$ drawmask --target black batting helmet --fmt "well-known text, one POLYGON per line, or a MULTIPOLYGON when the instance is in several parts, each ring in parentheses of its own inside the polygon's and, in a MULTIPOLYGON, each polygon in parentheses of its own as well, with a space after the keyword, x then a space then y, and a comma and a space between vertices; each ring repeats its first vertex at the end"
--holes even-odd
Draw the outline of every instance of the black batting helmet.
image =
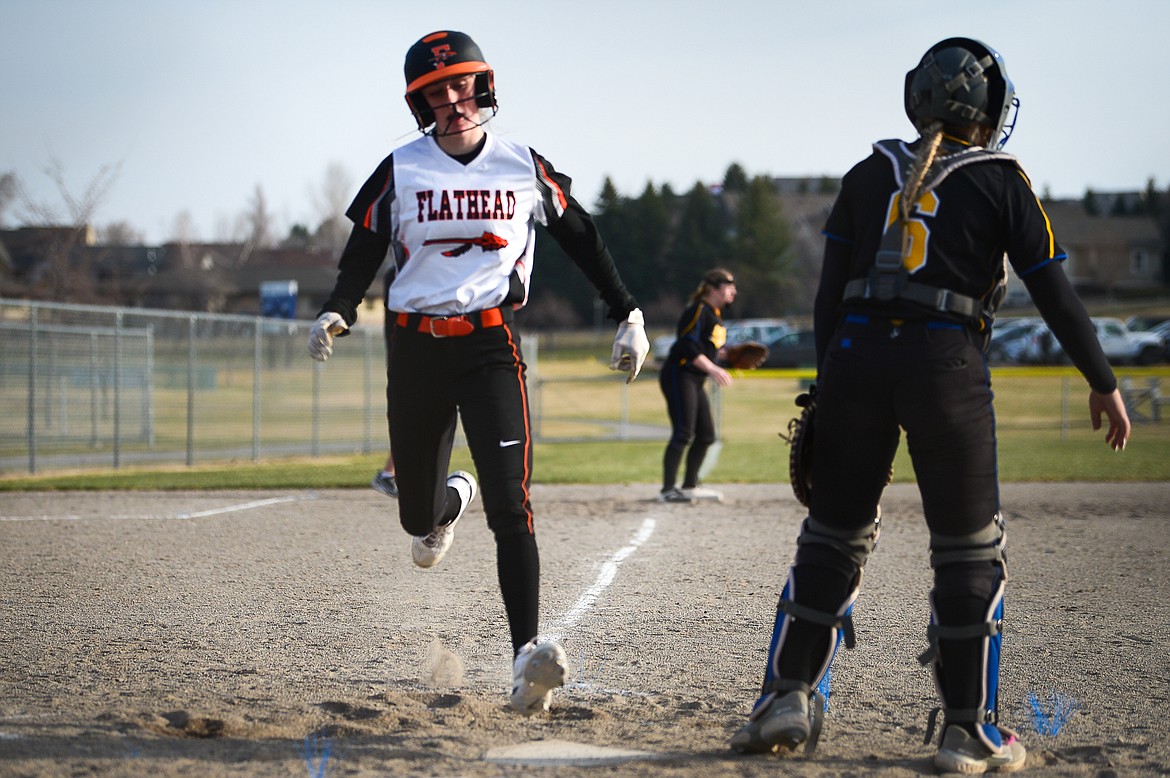
POLYGON ((1000 148, 1007 142, 1015 123, 1015 116, 1005 127, 1010 109, 1018 107, 1013 84, 1007 75, 1004 60, 998 52, 980 41, 957 37, 943 40, 931 47, 922 58, 919 65, 906 74, 904 98, 907 116, 921 134, 933 122, 962 127, 975 125, 993 130, 988 148, 1000 148))
POLYGON ((492 109, 493 115, 497 107, 494 86, 494 75, 477 44, 465 33, 454 31, 437 31, 423 37, 408 50, 405 59, 406 101, 421 131, 435 122, 434 114, 421 91, 426 86, 448 78, 469 74, 475 74, 475 103, 477 107, 492 109))

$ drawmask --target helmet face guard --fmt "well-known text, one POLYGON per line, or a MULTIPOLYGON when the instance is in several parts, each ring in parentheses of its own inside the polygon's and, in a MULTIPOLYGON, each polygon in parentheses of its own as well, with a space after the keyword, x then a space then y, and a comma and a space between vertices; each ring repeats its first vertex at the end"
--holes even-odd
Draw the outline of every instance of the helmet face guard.
POLYGON ((405 60, 404 71, 407 84, 405 98, 421 132, 435 124, 435 115, 422 90, 435 83, 465 75, 475 74, 474 101, 477 109, 489 109, 491 114, 480 121, 481 125, 495 115, 497 108, 494 85, 494 74, 475 42, 464 33, 452 31, 438 31, 422 38, 408 50, 405 60))
POLYGON ((908 72, 905 79, 904 102, 907 116, 921 134, 934 122, 960 127, 980 127, 992 130, 986 147, 993 149, 1003 148, 1016 125, 1019 103, 1001 55, 985 44, 969 38, 949 38, 934 45, 925 54, 917 67, 908 72))

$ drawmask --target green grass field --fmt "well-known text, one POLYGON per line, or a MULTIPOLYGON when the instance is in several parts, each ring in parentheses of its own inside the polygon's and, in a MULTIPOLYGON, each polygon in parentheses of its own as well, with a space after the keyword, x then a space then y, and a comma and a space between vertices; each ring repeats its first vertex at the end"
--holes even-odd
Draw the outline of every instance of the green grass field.
MULTIPOLYGON (((652 369, 627 387, 597 356, 565 349, 554 355, 544 352, 530 386, 537 437, 534 480, 538 483, 659 483, 661 460, 668 429, 664 403, 652 369), (657 439, 612 440, 618 419, 661 432, 657 439)), ((1115 454, 1104 444, 1104 432, 1090 430, 1084 380, 1069 368, 996 368, 992 373, 999 433, 1000 477, 1002 481, 1170 481, 1170 419, 1136 421, 1128 450, 1115 454)), ((365 487, 385 456, 381 417, 365 420, 370 428, 373 454, 203 463, 190 467, 172 464, 89 471, 55 471, 33 476, 15 471, 0 476, 0 491, 78 489, 271 489, 365 487)), ((779 436, 796 410, 792 400, 812 376, 808 371, 756 371, 738 375, 733 386, 721 392, 715 406, 722 421, 723 446, 717 465, 706 479, 709 483, 787 483, 787 448, 779 436)), ((202 442, 221 436, 247 440, 252 406, 247 377, 222 368, 215 403, 201 401, 202 442)), ((280 380, 261 408, 267 440, 304 440, 311 388, 306 375, 280 380)), ((343 393, 331 389, 322 427, 361 419, 364 399, 380 376, 350 382, 343 393)), ((173 421, 158 424, 156 445, 182 451, 182 430, 163 409, 180 401, 160 391, 157 415, 173 421)), ((1170 368, 1118 368, 1138 386, 1155 379, 1170 387, 1170 368)), ((895 461, 894 481, 913 481, 913 469, 902 445, 895 461)), ((471 466, 467 450, 457 446, 452 467, 471 466)), ((16 451, 21 440, 15 433, 8 439, 16 451)))
MULTIPOLYGON (((365 487, 382 461, 381 454, 369 456, 303 458, 252 463, 229 463, 188 467, 142 468, 62 473, 31 477, 16 475, 0 478, 0 491, 91 489, 169 490, 174 489, 289 489, 365 487)), ((1040 430, 1008 432, 1000 436, 1000 477, 1002 481, 1170 481, 1170 424, 1163 424, 1156 435, 1148 435, 1149 426, 1138 427, 1125 452, 1112 452, 1103 441, 1103 434, 1080 430, 1062 440, 1058 432, 1040 430)), ((659 483, 663 443, 655 441, 602 441, 535 445, 535 482, 540 483, 659 483)), ((711 483, 758 483, 787 482, 787 447, 773 430, 745 439, 727 435, 717 465, 707 479, 711 483)), ((895 460, 894 481, 913 481, 913 469, 902 445, 895 460)), ((466 448, 457 448, 453 460, 453 469, 467 468, 472 464, 466 448)))

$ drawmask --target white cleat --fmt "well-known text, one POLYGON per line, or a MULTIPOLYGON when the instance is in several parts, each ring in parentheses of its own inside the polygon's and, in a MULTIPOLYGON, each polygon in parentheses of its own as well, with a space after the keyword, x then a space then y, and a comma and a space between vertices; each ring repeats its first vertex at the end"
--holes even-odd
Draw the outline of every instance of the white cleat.
POLYGON ((567 659, 564 651, 557 643, 549 641, 539 643, 534 639, 521 648, 514 661, 513 674, 513 686, 509 703, 513 709, 526 716, 548 711, 551 703, 552 690, 564 684, 567 671, 567 659))
POLYGON ((414 537, 411 548, 413 561, 418 567, 429 568, 439 563, 450 548, 453 541, 455 526, 464 513, 477 492, 477 481, 471 474, 464 471, 456 471, 447 477, 447 485, 455 489, 459 495, 461 506, 456 516, 451 521, 436 528, 428 535, 414 537))

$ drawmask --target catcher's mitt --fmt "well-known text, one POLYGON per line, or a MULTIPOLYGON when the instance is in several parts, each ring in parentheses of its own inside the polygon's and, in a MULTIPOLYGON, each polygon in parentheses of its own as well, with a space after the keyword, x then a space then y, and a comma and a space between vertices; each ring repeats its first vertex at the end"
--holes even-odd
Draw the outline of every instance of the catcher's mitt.
POLYGON ((795 398, 795 404, 802 409, 800 415, 791 419, 788 424, 788 435, 780 433, 780 437, 786 441, 790 447, 789 456, 789 475, 795 497, 803 505, 808 507, 811 501, 812 479, 813 431, 816 408, 816 384, 809 386, 808 391, 800 394, 795 398))
POLYGON ((769 353, 767 346, 757 342, 746 342, 727 347, 724 354, 724 361, 727 367, 740 370, 755 369, 764 363, 769 353))

